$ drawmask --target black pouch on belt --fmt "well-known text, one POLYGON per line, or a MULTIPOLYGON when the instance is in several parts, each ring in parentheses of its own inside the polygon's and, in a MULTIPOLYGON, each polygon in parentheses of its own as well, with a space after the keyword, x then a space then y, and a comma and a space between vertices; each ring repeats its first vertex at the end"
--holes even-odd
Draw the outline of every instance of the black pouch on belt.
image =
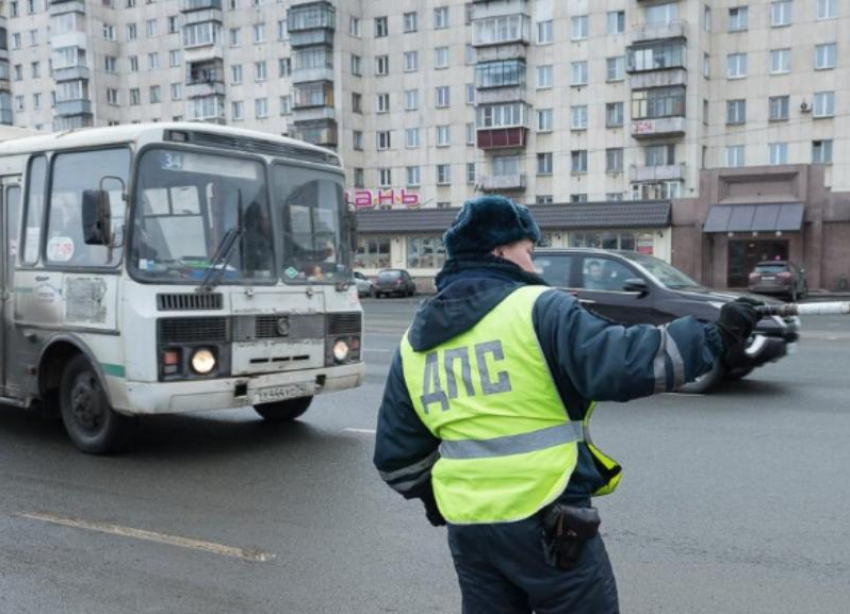
POLYGON ((543 523, 545 532, 544 543, 547 561, 550 565, 563 569, 571 569, 579 558, 584 544, 597 535, 601 521, 598 511, 593 507, 584 508, 565 505, 556 503, 546 509, 543 516, 543 523))

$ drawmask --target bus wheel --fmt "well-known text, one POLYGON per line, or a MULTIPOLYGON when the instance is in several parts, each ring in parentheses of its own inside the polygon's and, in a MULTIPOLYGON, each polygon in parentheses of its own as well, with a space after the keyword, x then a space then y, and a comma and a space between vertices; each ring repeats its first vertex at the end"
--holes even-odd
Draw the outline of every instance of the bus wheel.
POLYGON ((255 411, 259 414, 267 421, 273 423, 280 423, 293 421, 305 413, 313 400, 313 396, 307 396, 298 398, 275 402, 256 405, 254 407, 255 411))
POLYGON ((131 419, 116 412, 110 407, 97 374, 83 355, 75 356, 67 365, 61 379, 60 396, 61 415, 66 430, 73 443, 82 451, 91 454, 106 454, 119 451, 127 439, 132 423, 131 419))

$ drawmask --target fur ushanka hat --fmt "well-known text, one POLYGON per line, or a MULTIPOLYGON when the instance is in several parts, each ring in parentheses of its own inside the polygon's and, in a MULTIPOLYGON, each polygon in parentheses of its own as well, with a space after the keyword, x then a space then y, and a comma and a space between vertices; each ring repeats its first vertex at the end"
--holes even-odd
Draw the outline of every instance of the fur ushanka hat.
POLYGON ((498 196, 486 196, 466 201, 450 227, 443 235, 443 241, 449 259, 460 255, 489 253, 495 248, 528 238, 536 244, 540 238, 540 230, 527 207, 515 203, 506 197, 498 196))

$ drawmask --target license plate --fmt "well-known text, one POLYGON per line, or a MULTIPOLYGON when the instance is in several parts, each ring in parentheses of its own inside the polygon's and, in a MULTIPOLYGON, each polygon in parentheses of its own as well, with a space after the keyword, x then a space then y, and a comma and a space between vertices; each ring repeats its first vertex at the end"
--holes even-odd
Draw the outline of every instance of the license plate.
POLYGON ((774 281, 776 277, 772 276, 764 276, 760 279, 762 279, 762 281, 774 281))
POLYGON ((255 395, 255 402, 260 403, 271 402, 296 398, 313 395, 315 385, 311 382, 289 384, 258 389, 255 395))

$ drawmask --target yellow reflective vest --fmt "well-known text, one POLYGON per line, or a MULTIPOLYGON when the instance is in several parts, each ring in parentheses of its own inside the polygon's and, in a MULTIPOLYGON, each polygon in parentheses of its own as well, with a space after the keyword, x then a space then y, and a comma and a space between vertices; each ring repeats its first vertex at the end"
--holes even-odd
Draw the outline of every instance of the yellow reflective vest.
POLYGON ((621 476, 619 465, 594 447, 587 432, 593 404, 581 415, 570 416, 558 392, 536 336, 532 316, 535 301, 548 287, 527 285, 514 291, 472 328, 446 342, 422 352, 414 352, 405 334, 401 346, 404 377, 416 413, 433 435, 441 440, 440 457, 432 469, 432 483, 439 510, 450 524, 472 524, 516 521, 529 517, 562 495, 576 466, 579 445, 585 445, 610 476, 606 485, 594 494, 608 494, 616 488, 621 476))

